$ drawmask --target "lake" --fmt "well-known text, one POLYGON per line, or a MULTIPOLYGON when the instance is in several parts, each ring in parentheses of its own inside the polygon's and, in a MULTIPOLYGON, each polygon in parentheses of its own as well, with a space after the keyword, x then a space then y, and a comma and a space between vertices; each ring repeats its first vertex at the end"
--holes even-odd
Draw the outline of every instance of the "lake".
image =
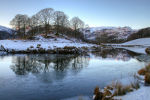
POLYGON ((129 77, 133 75, 140 69, 144 67, 147 62, 143 60, 146 55, 136 53, 123 49, 104 49, 99 52, 95 52, 84 55, 70 55, 48 54, 33 54, 28 55, 24 54, 10 55, 1 53, 0 60, 0 100, 60 100, 80 96, 89 96, 90 99, 96 86, 103 88, 114 80, 117 80, 129 77))

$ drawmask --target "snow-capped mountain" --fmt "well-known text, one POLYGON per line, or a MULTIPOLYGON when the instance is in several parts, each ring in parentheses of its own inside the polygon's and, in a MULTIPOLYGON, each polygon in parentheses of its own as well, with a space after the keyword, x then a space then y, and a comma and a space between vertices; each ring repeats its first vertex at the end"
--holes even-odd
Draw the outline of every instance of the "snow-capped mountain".
POLYGON ((129 27, 91 27, 87 28, 81 30, 84 34, 86 39, 87 38, 89 40, 93 40, 97 38, 95 37, 100 37, 101 35, 106 34, 108 36, 115 36, 117 40, 118 39, 127 39, 127 37, 133 33, 134 33, 138 30, 134 30, 129 27))

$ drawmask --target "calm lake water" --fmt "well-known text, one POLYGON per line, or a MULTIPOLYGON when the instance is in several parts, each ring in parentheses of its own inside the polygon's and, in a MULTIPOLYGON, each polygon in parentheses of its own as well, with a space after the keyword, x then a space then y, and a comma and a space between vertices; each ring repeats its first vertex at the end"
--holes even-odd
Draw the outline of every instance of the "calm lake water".
POLYGON ((136 73, 140 69, 145 66, 146 62, 138 58, 142 56, 141 54, 137 54, 123 49, 107 49, 99 52, 91 53, 88 55, 57 55, 53 54, 29 55, 1 55, 0 58, 0 100, 60 100, 73 97, 80 96, 90 96, 93 94, 93 90, 97 85, 103 88, 114 80, 118 80, 124 78, 126 78, 136 73))

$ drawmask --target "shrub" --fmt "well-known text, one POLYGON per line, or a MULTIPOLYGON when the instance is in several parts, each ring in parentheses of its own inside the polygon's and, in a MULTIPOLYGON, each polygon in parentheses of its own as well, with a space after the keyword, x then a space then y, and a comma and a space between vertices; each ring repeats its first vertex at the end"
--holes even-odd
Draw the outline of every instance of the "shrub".
POLYGON ((138 81, 136 81, 128 85, 123 85, 119 82, 113 83, 112 86, 114 88, 114 92, 113 96, 119 96, 124 95, 129 92, 133 91, 133 89, 138 89, 140 86, 138 81))
POLYGON ((80 47, 84 50, 88 50, 88 47, 82 46, 84 47, 80 47))
POLYGON ((38 53, 37 52, 36 48, 35 50, 32 50, 33 55, 34 54, 38 53))
POLYGON ((139 70, 138 73, 140 75, 145 75, 147 71, 145 70, 147 69, 143 68, 139 70))
POLYGON ((119 82, 117 82, 115 86, 115 90, 114 95, 116 96, 121 95, 119 96, 124 95, 125 95, 127 91, 125 89, 123 85, 119 82))
POLYGON ((105 89, 104 87, 103 99, 106 100, 112 100, 113 95, 110 90, 106 87, 105 89))
POLYGON ((146 73, 145 76, 145 83, 150 84, 150 73, 146 73))
POLYGON ((38 47, 42 46, 40 45, 42 44, 37 44, 38 47))
POLYGON ((48 48, 51 48, 49 45, 48 48))
POLYGON ((34 48, 34 46, 30 46, 30 48, 34 48))
POLYGON ((41 44, 37 44, 37 48, 40 48, 41 46, 41 44))
POLYGON ((27 48, 27 52, 31 51, 30 50, 30 48, 27 48))
POLYGON ((70 46, 65 46, 64 49, 73 50, 71 49, 76 49, 76 47, 72 46, 68 47, 70 46))
POLYGON ((97 85, 96 88, 94 90, 94 94, 95 94, 99 93, 99 87, 97 85))

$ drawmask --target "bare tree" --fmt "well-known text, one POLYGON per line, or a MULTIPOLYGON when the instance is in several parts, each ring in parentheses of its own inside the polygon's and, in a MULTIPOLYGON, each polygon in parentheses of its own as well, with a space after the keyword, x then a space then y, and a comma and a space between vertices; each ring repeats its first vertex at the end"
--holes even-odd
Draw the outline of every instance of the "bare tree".
POLYGON ((84 22, 80 19, 77 17, 73 17, 70 22, 72 29, 76 30, 75 31, 75 36, 76 38, 76 34, 79 29, 84 27, 84 22))
POLYGON ((73 17, 70 22, 71 23, 71 27, 75 30, 80 29, 78 28, 83 28, 84 27, 84 23, 81 19, 77 17, 73 17))
POLYGON ((56 30, 57 35, 59 31, 60 33, 60 28, 63 28, 68 26, 69 21, 67 16, 64 12, 58 11, 57 10, 54 14, 54 23, 56 30))
POLYGON ((26 32, 26 27, 29 26, 30 22, 29 17, 26 15, 18 14, 11 20, 10 25, 17 30, 18 30, 19 35, 22 35, 20 34, 21 32, 21 28, 23 31, 23 36, 25 36, 26 32))
POLYGON ((30 27, 32 32, 32 36, 33 34, 34 36, 35 32, 39 33, 39 17, 37 15, 33 15, 30 19, 30 27))
POLYGON ((37 17, 38 15, 40 25, 43 25, 45 28, 45 34, 47 37, 48 31, 49 33, 49 28, 50 26, 53 22, 54 10, 51 8, 46 8, 42 10, 37 13, 37 17))

